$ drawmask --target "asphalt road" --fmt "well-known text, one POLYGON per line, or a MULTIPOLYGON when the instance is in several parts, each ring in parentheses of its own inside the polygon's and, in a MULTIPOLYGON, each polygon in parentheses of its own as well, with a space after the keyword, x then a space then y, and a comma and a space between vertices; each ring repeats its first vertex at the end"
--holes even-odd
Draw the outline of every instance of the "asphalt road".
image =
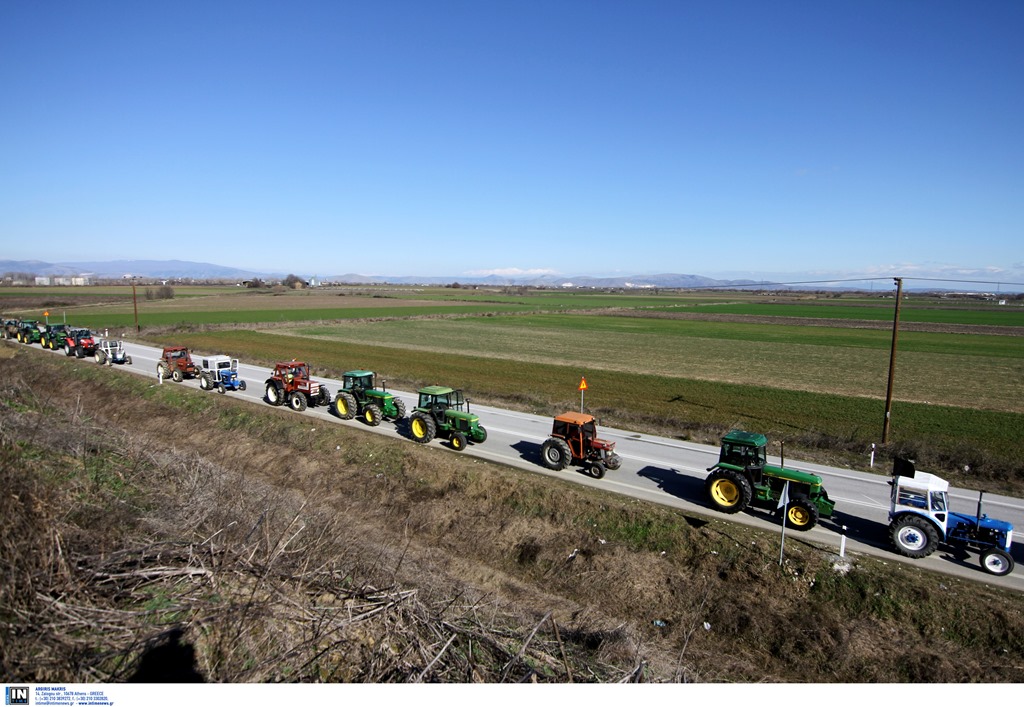
MULTIPOLYGON (((717 460, 718 448, 600 426, 600 437, 616 442, 623 464, 599 481, 572 467, 557 473, 540 465, 540 448, 551 429, 551 418, 470 404, 489 434, 485 444, 470 444, 463 453, 538 474, 542 474, 672 507, 719 522, 735 522, 780 531, 779 522, 761 509, 728 516, 711 509, 705 499, 703 486, 707 468, 717 460)), ((889 501, 888 476, 802 462, 787 455, 786 467, 819 474, 836 508, 835 515, 805 533, 787 529, 787 542, 805 540, 839 551, 845 535, 845 551, 847 555, 859 553, 1024 592, 1024 545, 1018 540, 1024 531, 1024 499, 985 493, 984 513, 1012 523, 1016 529, 1012 555, 1018 566, 1006 577, 995 577, 981 570, 976 553, 962 559, 943 549, 926 558, 911 561, 891 551, 887 534, 889 501)), ((400 438, 413 445, 404 424, 385 421, 375 428, 357 420, 341 421, 326 407, 310 408, 300 414, 282 406, 282 414, 303 415, 331 423, 358 427, 369 432, 400 438)), ((146 376, 159 385, 155 370, 161 349, 125 342, 134 365, 111 367, 116 370, 146 376)), ((264 384, 271 370, 241 363, 238 376, 247 382, 247 390, 225 393, 270 407, 264 400, 264 384)), ((974 491, 950 488, 950 510, 975 514, 979 495, 974 491)), ((194 388, 197 394, 218 395, 200 390, 197 379, 174 383, 168 379, 161 384, 194 388)), ((341 386, 339 380, 314 377, 329 388, 333 398, 341 386)), ((389 390, 404 399, 410 411, 416 403, 415 393, 389 390)), ((435 440, 428 444, 455 453, 445 441, 435 440)))

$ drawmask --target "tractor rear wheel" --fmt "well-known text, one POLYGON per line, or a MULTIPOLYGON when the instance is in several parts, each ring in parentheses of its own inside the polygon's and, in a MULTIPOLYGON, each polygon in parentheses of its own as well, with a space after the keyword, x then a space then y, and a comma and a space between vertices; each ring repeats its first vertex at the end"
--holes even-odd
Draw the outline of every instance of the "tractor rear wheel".
POLYGON ((69 357, 73 355, 74 352, 69 344, 66 343, 64 347, 65 355, 69 357))
POLYGON ((382 415, 380 408, 375 404, 370 403, 365 406, 363 412, 363 418, 366 423, 371 426, 377 426, 381 423, 382 415))
POLYGON ((393 402, 396 410, 395 420, 399 420, 403 419, 406 415, 406 406, 404 402, 401 398, 395 397, 393 402))
POLYGON ((923 517, 912 514, 902 514, 889 525, 891 539, 898 553, 911 558, 922 558, 932 554, 937 547, 939 542, 938 531, 932 523, 923 517))
POLYGON ((212 381, 208 373, 204 373, 204 374, 200 376, 199 387, 203 390, 208 390, 212 388, 212 381))
POLYGON ((557 437, 552 437, 544 442, 541 449, 541 457, 544 465, 550 469, 558 471, 563 470, 568 466, 571 460, 571 452, 569 446, 565 440, 557 437))
POLYGON ((463 451, 468 444, 466 436, 461 432, 454 432, 450 438, 450 442, 453 449, 457 451, 463 451))
POLYGON ((436 424, 434 420, 431 416, 416 411, 411 417, 410 422, 410 431, 414 441, 425 444, 432 440, 436 433, 436 424))
POLYGON ((97 350, 95 354, 95 359, 98 364, 102 365, 106 363, 107 356, 105 352, 101 350, 97 350))
POLYGON ((357 410, 356 402, 353 396, 346 392, 342 391, 337 394, 334 403, 334 409, 339 418, 346 420, 353 418, 357 410))
POLYGON ((307 400, 305 394, 299 391, 293 391, 290 395, 288 400, 290 408, 298 412, 306 410, 307 406, 307 400))
POLYGON ((165 365, 161 363, 157 365, 158 380, 162 380, 168 377, 165 365))
POLYGON ((278 406, 282 405, 284 401, 284 391, 275 382, 267 383, 265 391, 267 400, 271 405, 278 406))
POLYGON ((980 561, 981 566, 984 571, 997 576, 1005 576, 1014 570, 1014 560, 1010 555, 1000 548, 990 548, 981 554, 980 561))
POLYGON ((787 527, 802 531, 807 531, 815 526, 819 518, 818 508, 807 497, 797 497, 792 499, 785 511, 785 522, 787 527))
POLYGON ((605 476, 606 468, 604 464, 600 462, 592 462, 589 468, 589 472, 592 477, 596 479, 601 479, 605 476))
POLYGON ((707 478, 705 485, 706 492, 712 504, 716 509, 725 513, 736 513, 745 509, 752 500, 752 489, 747 478, 739 472, 728 469, 716 469, 707 478))

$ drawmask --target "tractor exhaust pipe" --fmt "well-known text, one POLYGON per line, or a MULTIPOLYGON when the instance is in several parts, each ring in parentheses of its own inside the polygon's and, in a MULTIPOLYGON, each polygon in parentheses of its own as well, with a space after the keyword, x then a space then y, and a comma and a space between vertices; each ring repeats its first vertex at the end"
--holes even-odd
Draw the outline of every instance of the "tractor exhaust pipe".
POLYGON ((976 518, 977 518, 976 525, 976 529, 980 531, 980 522, 982 517, 983 507, 982 498, 983 500, 984 491, 979 491, 979 498, 978 500, 976 518))

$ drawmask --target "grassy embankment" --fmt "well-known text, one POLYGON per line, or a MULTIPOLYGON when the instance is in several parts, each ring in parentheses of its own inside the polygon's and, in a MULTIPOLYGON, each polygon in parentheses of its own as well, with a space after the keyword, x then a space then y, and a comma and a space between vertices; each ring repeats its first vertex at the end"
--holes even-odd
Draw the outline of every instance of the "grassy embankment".
POLYGON ((0 345, 0 472, 6 493, 0 497, 4 582, 0 587, 0 670, 12 680, 39 682, 119 681, 132 675, 145 648, 177 640, 181 665, 212 681, 567 681, 1020 682, 1024 677, 1024 596, 865 557, 843 562, 796 537, 787 542, 786 564, 778 567, 778 535, 691 516, 337 424, 311 426, 304 416, 176 386, 164 386, 84 361, 46 356, 9 343, 0 345))

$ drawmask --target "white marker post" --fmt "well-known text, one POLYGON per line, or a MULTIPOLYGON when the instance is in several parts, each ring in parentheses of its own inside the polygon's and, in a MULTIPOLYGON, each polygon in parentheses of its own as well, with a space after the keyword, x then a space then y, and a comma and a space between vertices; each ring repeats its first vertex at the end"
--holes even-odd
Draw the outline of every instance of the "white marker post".
POLYGON ((581 377, 581 380, 579 384, 578 388, 581 394, 581 415, 584 411, 584 393, 588 387, 586 382, 585 377, 581 377))
POLYGON ((783 563, 785 535, 787 508, 789 501, 789 495, 788 491, 789 487, 789 480, 787 480, 778 504, 777 508, 782 510, 782 529, 780 551, 780 559, 779 561, 780 567, 783 563))
POLYGON ((839 554, 841 558, 845 558, 846 538, 847 525, 842 526, 842 533, 840 546, 840 550, 839 554))

